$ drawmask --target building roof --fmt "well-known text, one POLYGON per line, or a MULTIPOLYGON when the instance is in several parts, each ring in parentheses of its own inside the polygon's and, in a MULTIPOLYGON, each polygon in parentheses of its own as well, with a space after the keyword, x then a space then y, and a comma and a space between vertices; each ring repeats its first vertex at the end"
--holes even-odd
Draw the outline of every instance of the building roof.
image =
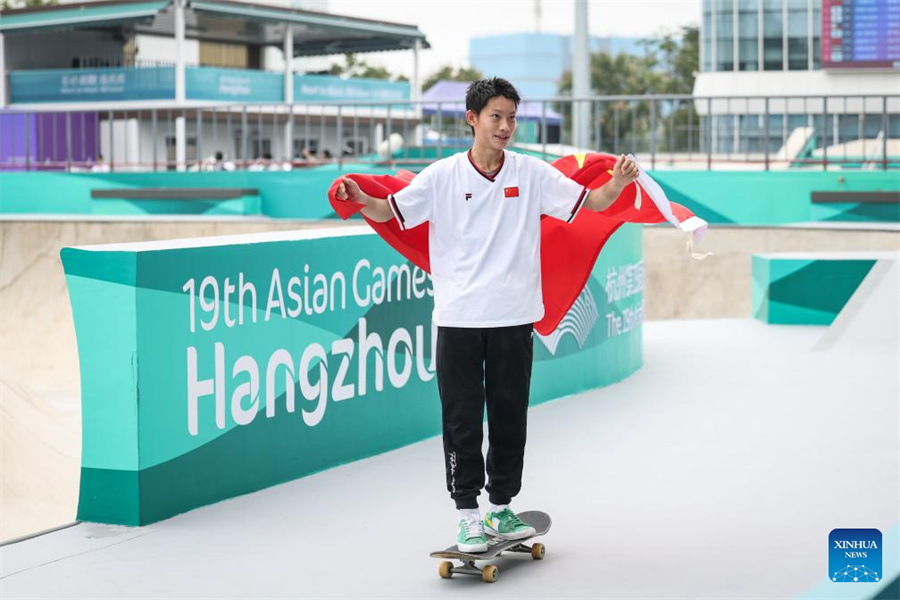
POLYGON ((147 1, 117 0, 76 4, 70 4, 31 8, 13 9, 0 12, 0 33, 8 34, 25 32, 48 31, 59 29, 73 29, 141 22, 149 22, 170 4, 171 0, 153 0, 147 1))
MULTIPOLYGON (((423 49, 431 46, 417 26, 231 0, 188 0, 185 15, 186 38, 227 42, 282 46, 288 26, 294 32, 294 56, 307 56, 409 49, 419 40, 423 49)), ((119 27, 130 24, 140 33, 174 36, 174 10, 171 0, 106 0, 102 1, 0 11, 0 33, 8 34, 66 29, 95 29, 99 27, 119 27)))

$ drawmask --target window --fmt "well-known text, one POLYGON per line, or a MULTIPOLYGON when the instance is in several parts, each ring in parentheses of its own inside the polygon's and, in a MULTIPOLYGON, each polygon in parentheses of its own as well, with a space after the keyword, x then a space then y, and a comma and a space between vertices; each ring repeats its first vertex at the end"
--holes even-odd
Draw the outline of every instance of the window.
POLYGON ((812 53, 813 63, 812 65, 813 69, 821 69, 821 27, 822 23, 821 10, 821 4, 820 0, 814 0, 813 7, 813 15, 812 24, 813 44, 812 53))
POLYGON ((366 146, 366 140, 363 138, 346 138, 344 141, 344 145, 342 152, 344 156, 351 155, 359 155, 364 154, 366 146))
POLYGON ((271 149, 271 139, 265 138, 262 139, 251 137, 250 141, 250 155, 254 158, 272 158, 271 149))
POLYGON ((298 138, 294 140, 294 157, 302 157, 304 148, 308 150, 310 154, 315 155, 318 153, 319 147, 319 142, 318 138, 298 138))
MULTIPOLYGON (((166 135, 165 140, 166 154, 167 170, 175 170, 177 166, 177 154, 176 137, 173 135, 166 135)), ((185 158, 186 162, 191 163, 197 161, 197 138, 193 136, 188 136, 185 140, 185 158)))
POLYGON ((738 26, 739 40, 739 59, 738 68, 742 71, 759 71, 758 36, 758 14, 759 0, 739 0, 739 22, 738 26))
POLYGON ((734 19, 733 4, 732 0, 716 0, 716 63, 715 70, 720 71, 734 71, 734 19))
POLYGON ((712 70, 712 37, 713 33, 712 28, 712 0, 704 0, 703 5, 703 26, 702 30, 703 36, 701 41, 703 61, 701 67, 702 71, 707 72, 712 70))
POLYGON ((788 70, 808 70, 808 21, 807 0, 788 0, 788 70))
POLYGON ((783 0, 763 0, 763 36, 764 52, 763 56, 764 70, 783 70, 783 0))

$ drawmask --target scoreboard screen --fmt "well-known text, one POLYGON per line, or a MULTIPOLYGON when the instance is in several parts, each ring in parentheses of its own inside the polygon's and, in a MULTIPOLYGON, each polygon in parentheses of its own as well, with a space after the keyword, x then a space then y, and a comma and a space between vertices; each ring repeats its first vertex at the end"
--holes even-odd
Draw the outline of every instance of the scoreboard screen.
POLYGON ((822 0, 822 32, 821 39, 822 67, 827 68, 900 68, 900 0, 822 0))

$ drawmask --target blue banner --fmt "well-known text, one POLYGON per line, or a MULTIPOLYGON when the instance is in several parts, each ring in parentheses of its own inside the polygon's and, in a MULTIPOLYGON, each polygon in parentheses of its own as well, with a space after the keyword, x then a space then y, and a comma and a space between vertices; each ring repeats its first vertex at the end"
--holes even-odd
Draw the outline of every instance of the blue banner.
POLYGON ((188 67, 186 71, 186 97, 190 100, 213 100, 247 102, 284 102, 284 76, 280 74, 253 70, 201 67, 188 67))
POLYGON ((408 82, 393 82, 384 80, 366 79, 344 79, 334 76, 310 75, 303 75, 294 77, 294 97, 297 102, 322 101, 373 101, 377 100, 405 102, 410 100, 410 86, 408 82))
MULTIPOLYGON (((174 67, 152 68, 120 68, 19 71, 10 73, 11 103, 121 101, 175 99, 175 71, 174 67)), ((284 78, 282 74, 255 70, 208 67, 187 67, 185 71, 186 99, 234 102, 258 102, 275 103, 284 101, 284 78)), ((297 102, 331 101, 356 102, 382 101, 391 102, 407 102, 410 98, 410 86, 408 82, 396 82, 372 79, 345 79, 335 76, 303 75, 293 77, 294 97, 297 102)))
POLYGON ((20 71, 9 73, 11 103, 111 101, 175 99, 175 67, 159 67, 155 68, 117 68, 20 71))

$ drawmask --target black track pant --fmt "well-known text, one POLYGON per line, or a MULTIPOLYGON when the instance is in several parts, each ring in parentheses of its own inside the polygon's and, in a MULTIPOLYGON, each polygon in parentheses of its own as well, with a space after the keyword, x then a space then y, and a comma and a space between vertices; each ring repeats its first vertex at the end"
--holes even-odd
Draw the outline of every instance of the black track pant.
POLYGON ((485 483, 485 463, 482 452, 484 409, 487 405, 489 446, 486 465, 488 478, 487 491, 493 504, 508 504, 521 488, 533 352, 532 324, 493 328, 466 328, 438 327, 436 364, 439 392, 442 405, 443 433, 447 487, 458 508, 478 508, 477 497, 485 483))

